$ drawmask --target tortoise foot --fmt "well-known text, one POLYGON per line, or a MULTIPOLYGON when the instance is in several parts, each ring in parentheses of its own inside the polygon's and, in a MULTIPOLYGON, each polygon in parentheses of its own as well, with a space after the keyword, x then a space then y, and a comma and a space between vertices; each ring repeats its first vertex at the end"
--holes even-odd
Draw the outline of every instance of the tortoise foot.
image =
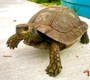
POLYGON ((88 44, 89 43, 89 39, 86 39, 79 41, 83 44, 88 44))
POLYGON ((53 76, 54 77, 60 73, 62 69, 62 67, 60 65, 56 64, 51 64, 47 67, 46 71, 48 75, 49 73, 49 76, 53 76))
POLYGON ((6 44, 8 45, 6 46, 11 48, 10 49, 18 48, 17 47, 18 44, 21 40, 18 39, 17 35, 12 35, 14 36, 11 36, 8 40, 6 44))

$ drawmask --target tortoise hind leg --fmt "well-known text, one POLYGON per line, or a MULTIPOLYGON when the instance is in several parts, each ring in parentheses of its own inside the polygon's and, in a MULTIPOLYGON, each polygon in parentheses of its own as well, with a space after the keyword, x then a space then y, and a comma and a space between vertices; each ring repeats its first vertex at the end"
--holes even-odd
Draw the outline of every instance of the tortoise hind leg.
POLYGON ((87 32, 85 32, 81 38, 80 42, 84 44, 88 44, 89 42, 89 38, 87 32))
POLYGON ((59 55, 60 48, 58 43, 54 42, 52 42, 51 45, 49 55, 50 59, 50 63, 46 70, 47 74, 49 74, 49 76, 53 76, 54 77, 61 72, 62 66, 61 66, 60 53, 59 55))

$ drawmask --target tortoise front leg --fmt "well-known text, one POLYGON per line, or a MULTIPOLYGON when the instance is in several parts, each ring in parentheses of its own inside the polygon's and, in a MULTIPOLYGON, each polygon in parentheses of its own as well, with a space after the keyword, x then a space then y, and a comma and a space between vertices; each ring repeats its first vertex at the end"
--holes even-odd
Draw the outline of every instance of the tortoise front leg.
POLYGON ((13 50, 16 46, 17 48, 17 46, 22 39, 19 39, 17 35, 15 34, 13 35, 8 39, 7 43, 6 43, 9 48, 10 46, 10 50, 12 48, 13 50))
POLYGON ((59 44, 56 42, 52 42, 54 43, 51 43, 50 51, 49 55, 50 59, 50 63, 46 70, 47 74, 49 74, 49 75, 54 77, 60 73, 62 68, 61 64, 60 55, 59 53, 60 49, 59 44))

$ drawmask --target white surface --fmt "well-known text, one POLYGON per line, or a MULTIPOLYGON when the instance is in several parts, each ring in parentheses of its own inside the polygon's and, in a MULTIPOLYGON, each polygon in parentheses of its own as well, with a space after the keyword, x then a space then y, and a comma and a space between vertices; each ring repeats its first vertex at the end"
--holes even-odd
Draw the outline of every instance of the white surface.
MULTIPOLYGON (((26 23, 31 17, 34 14, 42 8, 44 8, 43 7, 37 4, 23 0, 12 0, 12 2, 11 4, 11 0, 0 0, 0 4, 1 2, 2 4, 0 7, 0 80, 90 80, 90 77, 86 76, 88 75, 84 73, 83 72, 88 69, 90 70, 90 43, 87 45, 79 43, 79 41, 76 43, 71 47, 60 52, 61 56, 62 63, 63 69, 61 73, 56 77, 55 78, 51 77, 50 77, 46 74, 45 70, 49 63, 49 61, 48 50, 44 50, 36 49, 32 47, 25 45, 21 42, 18 47, 18 48, 14 50, 9 50, 11 49, 7 48, 6 43, 7 39, 13 34, 15 33, 15 25, 19 23, 26 23), (3 55, 12 55, 12 57, 3 57, 3 55), (7 5, 5 7, 4 1, 7 5), (18 20, 15 22, 13 22, 13 20, 18 20)), ((90 20, 86 18, 80 17, 81 19, 82 20, 88 23, 89 27, 90 27, 90 20)), ((90 29, 88 31, 90 37, 90 29)))

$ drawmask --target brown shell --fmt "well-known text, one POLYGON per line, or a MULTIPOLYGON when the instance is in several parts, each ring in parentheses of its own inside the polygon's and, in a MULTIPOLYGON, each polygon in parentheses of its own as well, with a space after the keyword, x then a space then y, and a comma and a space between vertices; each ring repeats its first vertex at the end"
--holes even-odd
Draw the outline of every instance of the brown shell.
POLYGON ((68 8, 66 7, 60 6, 58 7, 52 7, 46 8, 42 10, 37 13, 30 19, 29 23, 32 23, 35 27, 36 29, 37 27, 37 30, 51 38, 57 41, 66 45, 67 46, 69 46, 76 42, 78 38, 82 36, 87 30, 88 26, 85 22, 81 21, 75 12, 68 8))

